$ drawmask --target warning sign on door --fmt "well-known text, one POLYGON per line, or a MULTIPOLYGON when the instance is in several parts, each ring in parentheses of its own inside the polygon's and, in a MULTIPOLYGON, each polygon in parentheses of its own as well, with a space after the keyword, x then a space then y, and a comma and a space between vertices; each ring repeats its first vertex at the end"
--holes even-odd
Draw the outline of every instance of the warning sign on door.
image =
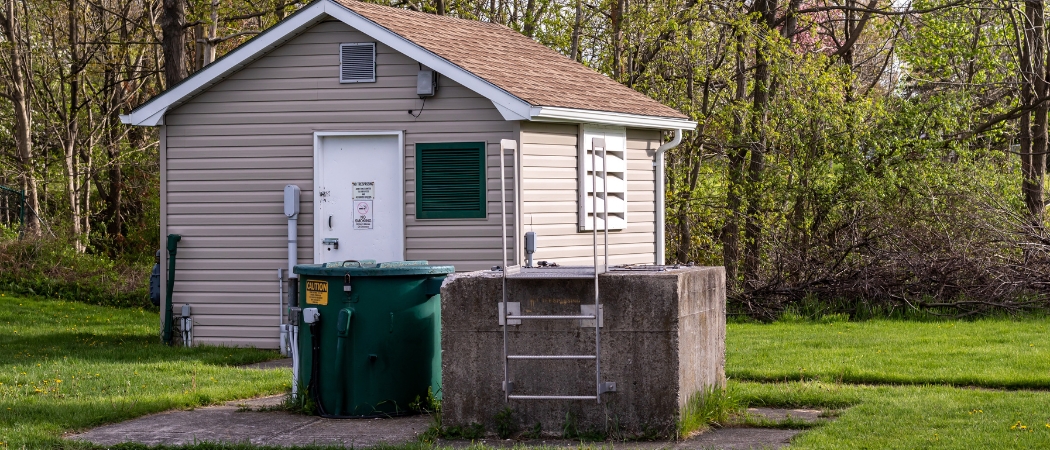
POLYGON ((353 200, 374 200, 375 186, 375 181, 370 182, 352 182, 353 194, 353 200))
POLYGON ((354 229, 357 230, 373 229, 373 200, 354 200, 354 229))

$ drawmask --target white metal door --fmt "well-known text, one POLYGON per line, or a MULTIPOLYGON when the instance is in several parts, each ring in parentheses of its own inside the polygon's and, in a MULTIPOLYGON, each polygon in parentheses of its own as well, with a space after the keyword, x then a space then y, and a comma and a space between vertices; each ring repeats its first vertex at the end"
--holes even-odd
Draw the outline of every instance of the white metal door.
POLYGON ((403 147, 400 132, 377 134, 318 133, 315 142, 315 226, 314 243, 315 263, 349 260, 373 259, 379 262, 404 260, 404 244, 403 147))

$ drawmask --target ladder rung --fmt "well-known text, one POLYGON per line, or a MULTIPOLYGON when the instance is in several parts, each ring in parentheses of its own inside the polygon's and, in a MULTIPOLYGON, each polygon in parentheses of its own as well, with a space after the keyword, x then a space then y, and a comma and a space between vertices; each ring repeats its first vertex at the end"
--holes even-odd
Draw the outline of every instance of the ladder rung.
POLYGON ((508 355, 507 358, 513 360, 558 360, 577 359, 579 360, 596 359, 596 355, 508 355))
POLYGON ((597 400, 598 396, 574 396, 552 395, 509 395, 507 398, 517 400, 597 400))
POLYGON ((572 320, 572 319, 581 320, 593 320, 597 317, 593 315, 507 315, 506 318, 511 320, 518 319, 532 319, 555 320, 567 319, 572 320))

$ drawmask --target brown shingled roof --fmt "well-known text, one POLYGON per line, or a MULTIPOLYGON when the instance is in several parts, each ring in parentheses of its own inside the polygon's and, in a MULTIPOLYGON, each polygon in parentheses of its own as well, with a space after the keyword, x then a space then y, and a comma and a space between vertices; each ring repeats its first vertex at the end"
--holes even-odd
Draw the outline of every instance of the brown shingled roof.
POLYGON ((559 107, 675 118, 688 118, 683 114, 570 59, 543 45, 502 25, 428 14, 351 0, 334 0, 371 21, 397 34, 534 106, 559 107))

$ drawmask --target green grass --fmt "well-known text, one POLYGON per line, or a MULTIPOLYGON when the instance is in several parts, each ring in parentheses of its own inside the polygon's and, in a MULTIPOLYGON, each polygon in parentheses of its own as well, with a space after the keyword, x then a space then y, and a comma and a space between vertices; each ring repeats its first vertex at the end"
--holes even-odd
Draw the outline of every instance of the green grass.
POLYGON ((1008 448, 1050 448, 1050 393, 1031 391, 1000 391, 956 388, 947 386, 879 386, 797 381, 781 383, 732 382, 731 387, 752 406, 765 406, 846 408, 835 420, 800 434, 792 442, 791 449, 904 449, 937 448, 949 449, 1008 448))
POLYGON ((730 323, 727 330, 727 376, 734 379, 758 381, 813 380, 853 383, 941 384, 1003 388, 1050 388, 1050 340, 1045 339, 1050 323, 1047 319, 985 319, 959 322, 919 322, 876 320, 860 322, 744 324, 730 323))
POLYGON ((70 446, 60 438, 65 433, 174 408, 190 408, 240 398, 284 392, 291 385, 285 371, 242 369, 235 366, 276 358, 277 353, 269 351, 215 347, 173 348, 161 345, 157 333, 159 320, 157 313, 141 310, 93 306, 80 303, 35 299, 0 293, 0 448, 49 448, 70 446))
POLYGON ((749 406, 798 407, 820 408, 834 412, 835 420, 798 434, 789 448, 796 449, 1029 448, 1050 448, 1050 344, 1045 339, 1050 319, 985 319, 965 322, 919 322, 876 320, 866 322, 742 324, 729 324, 727 332, 727 373, 731 379, 728 389, 738 401, 749 406))
MULTIPOLYGON (((768 423, 726 413, 749 406, 825 408, 836 420, 809 427, 794 439, 791 448, 805 449, 1012 448, 1050 448, 1050 341, 1044 341, 1050 319, 988 319, 964 322, 918 322, 878 320, 861 322, 805 322, 762 324, 729 324, 727 332, 727 391, 691 400, 689 429, 722 422, 791 428, 791 423, 768 423)), ((227 400, 287 391, 289 381, 283 372, 243 369, 235 366, 275 358, 275 352, 214 347, 170 348, 159 344, 156 313, 135 309, 102 307, 0 294, 0 448, 64 448, 95 449, 91 445, 66 441, 63 434, 172 408, 190 408, 227 400)), ((256 448, 251 446, 202 443, 178 448, 202 450, 256 448)), ((382 447, 387 450, 427 450, 435 447, 422 443, 382 447)), ((119 448, 146 449, 141 445, 127 444, 119 448)), ((583 445, 597 449, 607 444, 583 445)))

